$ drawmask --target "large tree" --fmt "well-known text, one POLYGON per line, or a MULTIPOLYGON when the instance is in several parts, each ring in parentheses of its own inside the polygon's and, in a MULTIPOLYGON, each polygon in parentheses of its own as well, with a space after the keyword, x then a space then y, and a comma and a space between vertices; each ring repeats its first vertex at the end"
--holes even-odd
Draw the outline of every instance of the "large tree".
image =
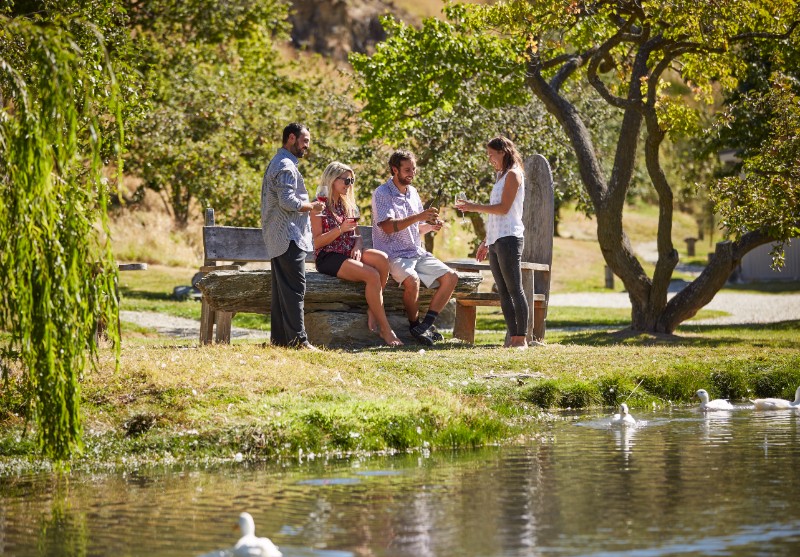
MULTIPOLYGON (((483 84, 478 100, 485 107, 504 105, 530 91, 558 121, 573 149, 581 179, 594 210, 600 247, 608 266, 621 278, 632 301, 632 330, 669 333, 711 300, 746 253, 759 245, 783 239, 790 227, 770 227, 769 211, 759 212, 766 220, 748 223, 748 230, 732 240, 718 243, 712 260, 701 275, 669 301, 667 290, 679 256, 672 242, 674 191, 662 166, 662 147, 666 139, 703 134, 698 113, 714 101, 714 87, 732 88, 743 69, 739 50, 767 41, 797 41, 798 9, 797 1, 737 0, 652 2, 639 0, 536 0, 512 0, 489 5, 452 5, 446 11, 448 21, 441 24, 440 38, 406 26, 390 27, 391 37, 357 68, 365 81, 366 115, 378 126, 413 125, 424 115, 453 103, 465 82, 483 84), (644 271, 623 228, 623 212, 637 168, 637 153, 643 153, 647 177, 659 201, 658 258, 652 277, 644 271), (594 143, 597 133, 575 94, 577 83, 592 87, 606 104, 620 112, 614 155, 605 160, 594 143), (671 84, 683 82, 687 92, 679 96, 670 93, 671 84), (417 63, 424 52, 426 64, 417 63)), ((747 201, 766 208, 782 206, 758 196, 747 201)))

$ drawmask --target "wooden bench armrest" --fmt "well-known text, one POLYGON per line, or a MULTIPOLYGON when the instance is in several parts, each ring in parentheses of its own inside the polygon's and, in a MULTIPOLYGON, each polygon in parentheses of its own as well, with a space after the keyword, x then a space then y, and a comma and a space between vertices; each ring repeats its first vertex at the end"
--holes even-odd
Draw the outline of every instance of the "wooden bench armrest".
MULTIPOLYGON (((475 260, 455 260, 446 262, 444 263, 454 270, 461 271, 470 271, 474 272, 485 271, 489 271, 490 267, 488 263, 473 261, 475 260)), ((550 266, 546 264, 527 262, 521 262, 521 268, 523 269, 546 272, 550 271, 550 266)))
MULTIPOLYGON (((500 299, 499 294, 492 292, 490 293, 475 293, 459 296, 455 296, 456 303, 463 306, 500 306, 500 299)), ((543 294, 533 294, 533 300, 528 300, 529 303, 534 302, 545 302, 547 297, 543 294)))

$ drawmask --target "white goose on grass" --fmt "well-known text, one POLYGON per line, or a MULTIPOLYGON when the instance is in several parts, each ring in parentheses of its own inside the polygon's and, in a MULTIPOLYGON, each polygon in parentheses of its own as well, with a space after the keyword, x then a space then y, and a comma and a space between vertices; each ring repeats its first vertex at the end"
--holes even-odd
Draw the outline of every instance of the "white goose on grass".
POLYGON ((282 557, 282 554, 274 543, 270 539, 261 537, 261 538, 255 536, 255 527, 253 518, 248 512, 242 512, 239 516, 238 523, 242 536, 233 548, 216 551, 202 555, 201 557, 282 557))
POLYGON ((705 389, 700 389, 696 392, 695 397, 699 398, 701 402, 700 407, 700 411, 710 411, 731 410, 735 408, 729 401, 722 399, 709 400, 709 395, 705 389))
POLYGON ((629 426, 627 425, 636 426, 636 421, 629 411, 627 404, 622 403, 619 408, 619 413, 614 415, 611 419, 611 425, 622 425, 629 426))
POLYGON ((772 410, 795 409, 800 409, 800 387, 798 387, 795 393, 795 398, 794 402, 783 399, 773 398, 768 398, 751 400, 756 410, 772 410))

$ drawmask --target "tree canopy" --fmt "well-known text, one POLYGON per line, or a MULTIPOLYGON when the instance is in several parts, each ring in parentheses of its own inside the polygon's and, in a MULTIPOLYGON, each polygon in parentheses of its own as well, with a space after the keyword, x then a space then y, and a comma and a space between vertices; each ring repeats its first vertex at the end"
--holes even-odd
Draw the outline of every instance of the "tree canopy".
MULTIPOLYGON (((585 192, 597 216, 598 242, 607 264, 623 281, 632 301, 632 329, 668 333, 712 298, 747 251, 791 232, 791 227, 776 228, 768 210, 746 224, 748 231, 733 241, 719 244, 713 261, 693 283, 668 302, 667 289, 679 257, 671 239, 675 183, 671 184, 661 162, 664 142, 704 134, 702 114, 714 106, 716 90, 732 90, 746 69, 740 55, 742 48, 768 44, 797 42, 798 3, 763 0, 700 2, 681 0, 673 2, 615 1, 511 0, 487 5, 450 5, 446 9, 447 22, 426 22, 421 31, 389 22, 389 40, 369 59, 354 63, 364 79, 365 114, 379 132, 393 126, 412 130, 424 116, 437 110, 452 111, 463 91, 470 91, 486 111, 528 103, 532 95, 557 121, 568 139, 585 192), (642 152, 647 179, 659 202, 658 259, 652 278, 645 273, 623 229, 622 213, 636 173, 638 154, 642 152), (612 150, 597 149, 598 126, 609 126, 609 120, 594 121, 581 104, 584 88, 591 88, 618 116, 612 150), (686 92, 679 95, 670 90, 675 83, 682 83, 686 92)), ((778 213, 786 205, 764 204, 778 213)), ((782 195, 777 188, 769 195, 782 195)))

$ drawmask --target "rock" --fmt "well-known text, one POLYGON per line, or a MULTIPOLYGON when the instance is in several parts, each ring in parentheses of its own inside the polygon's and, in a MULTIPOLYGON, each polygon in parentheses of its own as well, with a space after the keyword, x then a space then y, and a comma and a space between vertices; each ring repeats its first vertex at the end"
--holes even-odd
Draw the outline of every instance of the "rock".
POLYGON ((451 299, 439 314, 439 315, 435 323, 436 327, 442 329, 449 329, 453 328, 455 321, 456 302, 455 299, 451 299))
POLYGON ((293 0, 290 20, 292 27, 291 38, 295 47, 312 51, 346 62, 349 52, 368 53, 373 52, 375 43, 385 40, 386 35, 380 23, 380 17, 386 14, 393 14, 408 22, 410 17, 400 10, 391 2, 384 0, 293 0))
MULTIPOLYGON (((306 278, 307 283, 305 301, 305 325, 311 343, 332 347, 353 347, 378 346, 383 344, 381 337, 368 329, 363 284, 345 281, 307 269, 306 278)), ((270 270, 221 270, 209 273, 197 284, 211 308, 215 310, 235 313, 243 312, 269 314, 271 293, 270 270)), ((410 334, 402 300, 402 290, 391 278, 384 293, 384 304, 390 324, 399 338, 409 345, 417 343, 410 334)), ((459 272, 459 281, 453 296, 462 296, 474 293, 482 281, 481 273, 459 272)), ((437 328, 451 328, 454 321, 455 301, 451 300, 436 322, 437 328)), ((420 314, 424 315, 434 291, 423 287, 420 292, 420 314)))

